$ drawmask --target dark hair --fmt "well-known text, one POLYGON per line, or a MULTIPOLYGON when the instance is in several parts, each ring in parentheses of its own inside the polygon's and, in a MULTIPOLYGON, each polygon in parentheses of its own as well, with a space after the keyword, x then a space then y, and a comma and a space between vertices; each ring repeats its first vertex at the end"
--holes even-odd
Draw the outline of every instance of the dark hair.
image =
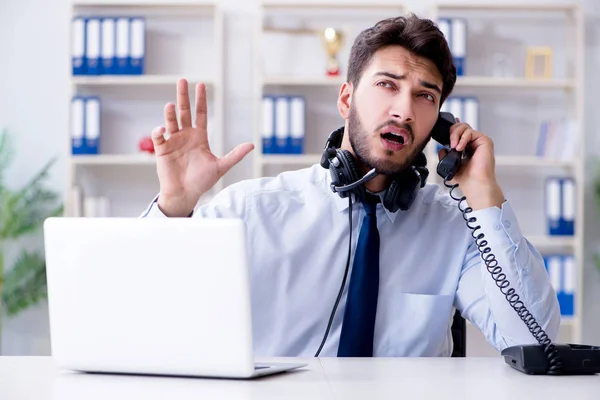
POLYGON ((376 51, 390 45, 400 45, 414 54, 431 60, 437 67, 443 79, 442 93, 440 106, 452 91, 456 81, 456 68, 447 42, 443 34, 434 22, 428 19, 419 18, 412 13, 407 16, 390 18, 380 21, 372 27, 361 32, 355 40, 350 53, 347 80, 356 87, 364 70, 370 62, 372 57, 376 51))

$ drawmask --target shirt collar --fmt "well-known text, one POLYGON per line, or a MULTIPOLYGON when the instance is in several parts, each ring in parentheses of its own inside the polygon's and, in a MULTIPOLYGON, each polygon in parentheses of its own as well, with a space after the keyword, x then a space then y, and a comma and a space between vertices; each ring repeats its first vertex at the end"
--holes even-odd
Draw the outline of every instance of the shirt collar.
MULTIPOLYGON (((336 206, 339 212, 347 211, 349 205, 349 201, 347 197, 345 198, 340 197, 337 193, 334 193, 331 189, 331 183, 332 181, 330 172, 327 170, 325 170, 326 174, 326 179, 323 181, 327 184, 325 189, 329 196, 333 196, 333 200, 336 204, 336 206)), ((385 195, 386 191, 385 190, 379 193, 373 195, 380 196, 381 202, 377 205, 377 209, 383 209, 386 214, 393 224, 399 211, 392 212, 383 207, 383 199, 385 195)), ((356 203, 354 197, 352 202, 353 206, 353 211, 355 211, 359 206, 362 207, 361 203, 356 203)))

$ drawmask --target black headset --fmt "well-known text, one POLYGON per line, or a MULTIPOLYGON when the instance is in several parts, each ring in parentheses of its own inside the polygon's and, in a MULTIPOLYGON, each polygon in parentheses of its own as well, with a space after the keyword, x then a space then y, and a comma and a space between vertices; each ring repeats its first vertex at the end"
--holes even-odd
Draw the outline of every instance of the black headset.
MULTIPOLYGON (((344 132, 344 126, 335 130, 329 135, 321 159, 320 165, 324 168, 329 170, 332 178, 331 189, 343 198, 347 197, 353 193, 356 201, 367 201, 369 196, 363 184, 379 174, 374 168, 361 178, 357 170, 354 157, 349 151, 340 149, 344 132)), ((392 182, 388 188, 383 199, 383 206, 391 212, 395 212, 399 210, 408 210, 413 202, 419 189, 425 186, 429 172, 426 167, 427 163, 426 157, 422 151, 408 168, 393 176, 392 182)))

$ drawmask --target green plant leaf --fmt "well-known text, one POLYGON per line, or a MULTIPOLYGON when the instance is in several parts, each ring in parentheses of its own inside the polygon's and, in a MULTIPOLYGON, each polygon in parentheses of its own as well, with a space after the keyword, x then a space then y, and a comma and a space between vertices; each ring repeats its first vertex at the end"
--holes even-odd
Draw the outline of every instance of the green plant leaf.
POLYGON ((8 316, 12 316, 36 304, 47 297, 47 293, 46 274, 44 257, 39 253, 31 253, 24 250, 18 258, 13 268, 6 273, 2 293, 2 303, 6 310, 8 316))
POLYGON ((11 140, 9 136, 4 129, 0 135, 0 186, 2 186, 3 178, 3 173, 12 161, 14 154, 11 145, 11 140))
POLYGON ((16 193, 12 193, 7 190, 0 190, 0 239, 16 238, 28 233, 30 233, 40 228, 44 220, 49 217, 58 215, 62 213, 62 206, 56 206, 59 195, 42 187, 43 181, 47 176, 48 170, 54 161, 51 161, 25 186, 16 193))
MULTIPOLYGON (((13 158, 12 142, 6 132, 2 132, 0 139, 0 250, 4 241, 32 233, 40 228, 46 218, 63 214, 63 207, 60 203, 58 195, 44 187, 44 182, 48 176, 49 170, 54 163, 55 159, 50 160, 36 175, 17 191, 10 190, 3 184, 3 174, 13 158)), ((13 316, 46 298, 47 294, 45 260, 42 254, 23 251, 19 256, 14 266, 3 274, 0 262, 0 281, 1 305, 9 315, 13 316)))

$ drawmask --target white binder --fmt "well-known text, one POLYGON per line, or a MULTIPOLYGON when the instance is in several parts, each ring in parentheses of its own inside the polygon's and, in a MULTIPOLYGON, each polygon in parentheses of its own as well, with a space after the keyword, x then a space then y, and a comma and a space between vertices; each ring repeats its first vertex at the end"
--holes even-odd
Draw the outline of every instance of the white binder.
POLYGON ((118 18, 116 24, 116 57, 117 59, 116 74, 127 74, 129 69, 130 47, 130 22, 129 18, 118 18))
POLYGON ((464 122, 465 118, 463 110, 463 104, 461 98, 457 97, 449 97, 446 101, 448 104, 448 112, 450 112, 456 118, 460 119, 460 121, 464 122))
POLYGON ((114 18, 103 18, 101 22, 101 33, 102 37, 101 44, 101 74, 112 74, 115 72, 116 50, 116 26, 114 18))
POLYGON ((86 24, 86 50, 87 72, 88 75, 96 75, 100 74, 100 49, 101 45, 100 18, 88 18, 86 24))
POLYGON ((561 230, 561 225, 560 221, 561 217, 561 184, 559 178, 553 177, 548 177, 546 181, 545 200, 545 207, 548 231, 548 235, 559 235, 561 230))
POLYGON ((262 140, 263 154, 270 154, 275 153, 275 140, 274 136, 275 128, 274 123, 275 125, 274 99, 270 96, 264 96, 262 100, 262 111, 261 130, 262 140))
POLYGON ((100 122, 100 100, 96 97, 87 97, 85 103, 85 141, 88 154, 99 154, 100 131, 101 129, 100 122))
POLYGON ((275 98, 275 148, 277 153, 288 153, 287 144, 289 133, 289 102, 287 97, 283 96, 279 96, 275 98))
POLYGON ((561 183, 562 183, 562 216, 561 220, 562 228, 561 233, 564 235, 574 235, 574 229, 576 209, 576 195, 575 182, 573 178, 564 178, 561 183))
POLYGON ((560 256, 553 255, 548 257, 548 263, 547 268, 551 283, 556 292, 562 292, 562 281, 561 277, 562 273, 562 264, 560 256))
POLYGON ((130 20, 130 64, 129 73, 131 74, 138 75, 143 74, 144 70, 145 50, 145 19, 137 17, 130 20))
POLYGON ((446 18, 440 18, 438 22, 438 27, 445 37, 449 47, 450 47, 451 35, 450 20, 446 18))
POLYGON ((85 43, 86 39, 86 20, 82 17, 75 17, 72 21, 71 51, 72 63, 72 75, 86 75, 86 47, 85 43))
POLYGON ((84 154, 85 150, 84 133, 85 129, 84 106, 84 99, 81 97, 74 97, 71 102, 71 128, 70 126, 72 142, 71 149, 72 147, 72 154, 84 154))
POLYGON ((457 71, 457 76, 465 76, 465 67, 467 51, 467 31, 466 20, 462 18, 452 18, 451 23, 451 50, 457 71))
POLYGON ((468 123, 474 130, 479 130, 479 102, 477 98, 473 97, 466 97, 462 98, 463 102, 464 122, 468 123))
POLYGON ((288 152, 294 154, 302 154, 304 151, 305 125, 305 101, 303 97, 297 96, 292 96, 290 99, 290 140, 288 144, 288 152))

